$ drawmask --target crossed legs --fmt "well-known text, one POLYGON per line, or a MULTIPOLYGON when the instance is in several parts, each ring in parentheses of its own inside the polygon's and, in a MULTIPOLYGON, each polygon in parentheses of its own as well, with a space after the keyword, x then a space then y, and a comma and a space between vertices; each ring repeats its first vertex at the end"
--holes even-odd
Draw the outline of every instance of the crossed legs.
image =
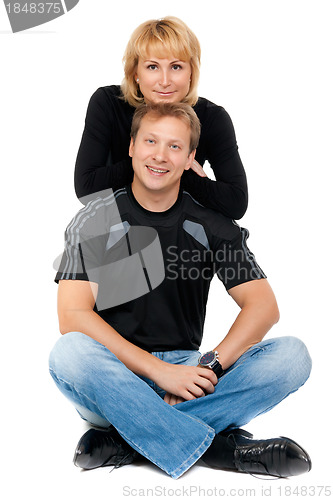
MULTIPOLYGON (((105 347, 89 337, 79 332, 71 332, 61 337, 50 354, 50 372, 59 389, 74 405, 83 417, 98 425, 112 424, 131 447, 173 477, 178 478, 199 459, 210 446, 216 434, 225 429, 233 429, 244 425, 256 416, 269 410, 302 385, 308 377, 311 369, 311 360, 303 343, 295 337, 286 337, 265 340, 251 348, 232 365, 218 383, 213 394, 204 397, 170 406, 163 401, 163 391, 151 382, 135 375, 105 347)), ((199 353, 195 351, 172 351, 154 354, 171 363, 197 364, 199 353)))

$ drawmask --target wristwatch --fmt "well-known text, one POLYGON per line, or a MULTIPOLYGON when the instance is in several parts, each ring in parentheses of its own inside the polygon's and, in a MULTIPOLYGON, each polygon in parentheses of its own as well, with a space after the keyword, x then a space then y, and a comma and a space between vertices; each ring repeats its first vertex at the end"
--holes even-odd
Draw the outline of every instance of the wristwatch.
POLYGON ((224 372, 222 366, 218 360, 219 355, 217 351, 208 351, 200 356, 199 361, 199 365, 203 367, 208 367, 212 369, 217 376, 219 378, 223 376, 224 372))

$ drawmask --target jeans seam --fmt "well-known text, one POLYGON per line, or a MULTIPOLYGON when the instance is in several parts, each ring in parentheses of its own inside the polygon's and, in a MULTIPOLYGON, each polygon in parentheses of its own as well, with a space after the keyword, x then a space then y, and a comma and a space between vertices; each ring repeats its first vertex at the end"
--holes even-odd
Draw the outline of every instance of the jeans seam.
MULTIPOLYGON (((215 434, 214 430, 210 428, 209 429, 203 441, 196 449, 182 464, 172 471, 170 473, 171 476, 177 476, 176 479, 190 468, 194 462, 192 462, 193 458, 196 454, 200 453, 200 450, 206 445, 206 441, 208 441, 211 436, 211 432, 213 432, 212 440, 211 440, 209 444, 211 443, 214 438, 215 434), (180 475, 178 475, 178 471, 181 471, 180 475)), ((208 445, 198 457, 196 461, 203 455, 206 450, 208 449, 208 445)))
MULTIPOLYGON (((262 352, 266 351, 268 347, 269 347, 273 344, 268 344, 264 346, 261 346, 255 345, 252 347, 257 347, 255 348, 261 352, 253 352, 251 355, 250 353, 250 357, 254 357, 256 355, 262 354, 262 352)), ((235 366, 233 367, 231 366, 228 370, 227 368, 225 376, 226 375, 229 373, 231 373, 246 362, 248 360, 245 358, 235 366)), ((242 354, 244 354, 250 350, 251 348, 247 351, 244 351, 246 352, 242 354)))
MULTIPOLYGON (((91 403, 95 406, 97 406, 97 405, 96 401, 91 400, 86 394, 81 391, 78 391, 73 384, 69 382, 62 378, 58 377, 52 368, 49 368, 52 377, 56 379, 58 382, 67 384, 71 389, 74 394, 75 391, 76 395, 83 396, 91 403)), ((107 417, 101 412, 100 411, 101 415, 100 415, 94 411, 90 410, 91 411, 102 418, 103 418, 107 421, 108 421, 107 417)), ((83 407, 85 407, 85 405, 80 402, 83 407)), ((89 408, 86 409, 89 410, 89 408)))

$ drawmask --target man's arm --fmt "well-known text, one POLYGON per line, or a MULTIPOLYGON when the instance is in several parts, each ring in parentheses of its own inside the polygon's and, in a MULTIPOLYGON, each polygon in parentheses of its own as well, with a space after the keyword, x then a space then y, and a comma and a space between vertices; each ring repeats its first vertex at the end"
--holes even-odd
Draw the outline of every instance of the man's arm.
POLYGON ((60 332, 64 334, 73 331, 78 331, 92 338, 106 347, 123 363, 134 373, 150 378, 161 388, 186 400, 194 399, 214 391, 214 386, 217 382, 216 374, 206 368, 181 365, 172 365, 161 360, 123 338, 114 328, 107 323, 93 310, 98 291, 98 285, 89 281, 71 280, 60 280, 58 291, 58 312, 60 332))
POLYGON ((273 325, 279 321, 279 312, 275 296, 266 278, 247 282, 236 286, 227 291, 239 306, 241 310, 226 336, 219 345, 215 348, 219 353, 219 358, 222 365, 223 369, 227 369, 245 352, 252 346, 261 341, 273 325))
MULTIPOLYGON (((241 310, 235 321, 227 334, 220 344, 215 349, 219 354, 219 359, 224 370, 228 368, 245 352, 252 346, 261 341, 269 330, 279 319, 279 312, 275 296, 266 278, 243 283, 232 288, 227 291, 239 306, 241 310)), ((183 401, 181 397, 171 393, 167 393, 164 399, 168 404, 174 405, 183 401)), ((208 371, 212 370, 204 368, 208 371)))

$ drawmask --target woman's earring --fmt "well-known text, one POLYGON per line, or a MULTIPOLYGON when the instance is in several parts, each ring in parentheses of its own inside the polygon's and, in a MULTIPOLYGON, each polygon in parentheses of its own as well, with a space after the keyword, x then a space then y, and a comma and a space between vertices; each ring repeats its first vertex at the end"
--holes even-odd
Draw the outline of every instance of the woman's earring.
POLYGON ((136 82, 139 83, 139 78, 138 79, 137 77, 136 82))

